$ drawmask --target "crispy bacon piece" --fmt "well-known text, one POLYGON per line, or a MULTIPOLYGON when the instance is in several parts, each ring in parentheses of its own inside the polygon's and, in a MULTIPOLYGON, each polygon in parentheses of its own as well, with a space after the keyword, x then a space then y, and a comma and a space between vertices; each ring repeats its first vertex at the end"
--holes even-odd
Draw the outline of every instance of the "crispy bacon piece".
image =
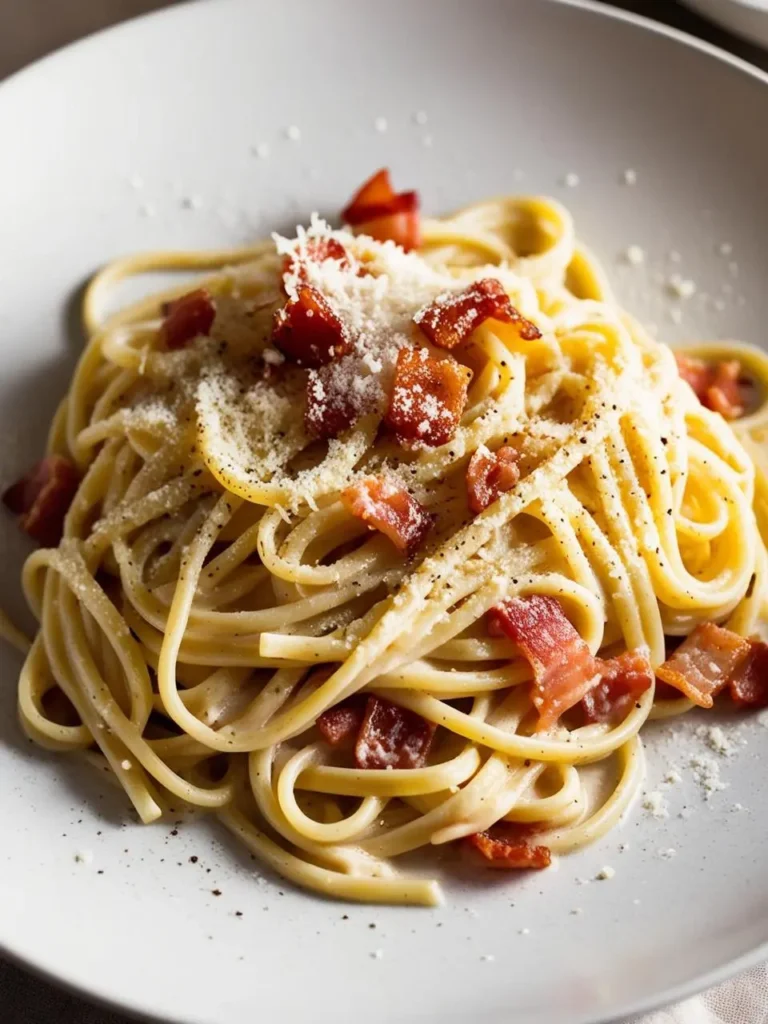
POLYGON ((643 647, 622 654, 609 660, 595 659, 601 678, 585 695, 581 701, 586 722, 603 722, 623 720, 631 707, 652 685, 654 677, 647 648, 643 647))
POLYGON ((321 293, 315 287, 304 285, 298 288, 296 299, 289 300, 285 306, 276 313, 273 327, 272 342, 286 357, 301 367, 317 368, 350 351, 351 343, 344 325, 321 293))
POLYGON ((706 392, 705 403, 712 410, 719 413, 727 420, 737 419, 744 415, 746 408, 745 397, 742 388, 743 381, 741 363, 737 360, 719 361, 715 366, 712 381, 706 392))
POLYGON ((419 443, 432 447, 447 443, 455 434, 466 402, 467 390, 472 375, 471 370, 450 357, 439 359, 430 356, 427 349, 401 348, 398 354, 392 391, 384 421, 393 431, 400 444, 419 443))
POLYGON ((469 507, 476 515, 497 500, 501 494, 513 488, 520 479, 519 454, 514 448, 503 446, 493 453, 482 444, 475 452, 469 462, 466 475, 469 507))
POLYGON ((425 508, 402 487, 382 476, 364 478, 342 492, 341 500, 351 513, 365 522, 369 527, 385 534, 401 552, 413 553, 421 544, 432 526, 432 518, 425 508))
POLYGON ((704 708, 712 708, 714 696, 721 691, 731 676, 744 664, 751 649, 751 642, 731 631, 709 622, 697 626, 690 635, 656 671, 658 678, 680 691, 693 702, 704 708))
POLYGON ((467 341, 475 329, 490 318, 515 325, 522 340, 535 340, 541 337, 541 332, 533 323, 523 317, 512 304, 500 281, 494 278, 485 278, 475 282, 459 293, 445 293, 417 312, 413 318, 414 322, 435 346, 450 350, 467 341))
POLYGON ((64 520, 80 482, 78 471, 71 460, 59 454, 53 454, 46 457, 33 466, 28 473, 4 492, 1 499, 10 512, 18 516, 20 528, 44 547, 57 546, 62 537, 64 520))
POLYGON ((562 714, 581 700, 593 685, 599 670, 587 645, 565 615, 559 602, 550 596, 532 595, 528 597, 507 600, 489 610, 489 631, 493 636, 505 635, 517 645, 522 655, 529 661, 534 672, 532 699, 539 713, 538 731, 550 728, 562 714))
POLYGON ((357 225, 359 232, 381 242, 392 241, 406 251, 418 248, 421 244, 421 231, 418 194, 414 191, 397 194, 389 203, 368 208, 367 219, 357 225))
POLYGON ((342 212, 343 221, 356 228, 362 233, 380 241, 392 240, 407 251, 421 245, 421 236, 418 195, 414 190, 397 194, 392 189, 388 169, 380 169, 360 188, 346 208, 342 212))
POLYGON ((408 769, 421 767, 425 764, 432 742, 436 726, 415 713, 371 694, 368 699, 362 724, 355 747, 355 759, 358 767, 364 769, 408 769))
POLYGON ((364 695, 356 694, 335 706, 328 709, 318 717, 316 725, 326 743, 335 748, 351 744, 359 734, 364 718, 367 700, 364 695))
POLYGON ((544 869, 551 865, 551 850, 543 845, 534 845, 529 840, 532 830, 506 823, 493 826, 490 830, 468 836, 465 841, 469 846, 480 853, 486 859, 488 867, 500 869, 544 869))
POLYGON ((349 203, 342 211, 341 216, 343 221, 353 226, 360 222, 360 210, 373 205, 380 205, 389 201, 395 196, 391 183, 389 169, 383 168, 373 174, 356 192, 349 203))
POLYGON ((728 686, 731 698, 741 708, 758 708, 768 706, 768 644, 753 639, 750 643, 750 650, 746 658, 731 674, 728 681, 728 686))
POLYGON ((352 265, 350 256, 344 246, 336 239, 324 237, 310 238, 306 243, 303 254, 290 255, 286 256, 283 262, 283 275, 297 273, 300 280, 304 281, 306 277, 305 265, 307 261, 321 263, 329 259, 337 261, 342 269, 350 269, 352 265))
POLYGON ((312 437, 323 439, 336 438, 354 423, 358 414, 349 391, 339 387, 337 381, 320 370, 310 372, 306 390, 306 406, 304 418, 305 430, 312 437))
POLYGON ((215 303, 207 290, 201 288, 193 291, 167 304, 164 310, 164 317, 162 332, 166 348, 172 350, 183 348, 197 337, 209 335, 216 313, 215 303))
POLYGON ((689 384, 702 404, 713 411, 720 413, 727 420, 736 419, 744 415, 746 406, 744 394, 742 390, 743 374, 741 363, 737 360, 718 361, 713 364, 677 352, 675 356, 680 377, 689 384))

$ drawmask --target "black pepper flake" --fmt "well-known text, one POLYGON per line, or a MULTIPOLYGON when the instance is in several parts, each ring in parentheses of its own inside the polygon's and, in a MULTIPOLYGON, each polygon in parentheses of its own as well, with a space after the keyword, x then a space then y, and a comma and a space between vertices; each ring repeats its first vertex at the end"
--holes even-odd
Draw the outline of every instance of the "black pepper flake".
POLYGON ((199 859, 197 855, 191 855, 189 859, 190 863, 194 864, 198 862, 198 858, 199 859))
POLYGON ((218 897, 222 895, 222 891, 218 889, 214 889, 213 891, 212 889, 212 895, 218 897))

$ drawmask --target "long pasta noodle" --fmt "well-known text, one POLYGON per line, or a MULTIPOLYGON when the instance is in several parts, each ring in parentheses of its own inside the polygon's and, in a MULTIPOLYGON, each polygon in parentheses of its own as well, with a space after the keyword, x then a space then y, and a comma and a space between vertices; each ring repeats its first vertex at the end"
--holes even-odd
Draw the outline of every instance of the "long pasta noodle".
MULTIPOLYGON (((301 422, 306 372, 280 363, 270 345, 273 317, 285 300, 281 278, 286 241, 200 254, 167 252, 118 260, 97 275, 86 292, 83 315, 88 341, 50 432, 49 451, 70 457, 82 476, 58 547, 37 550, 26 562, 22 585, 40 626, 32 643, 2 617, 0 629, 26 655, 17 693, 23 728, 38 744, 108 765, 144 823, 160 817, 170 797, 215 815, 257 858, 300 886, 339 898, 432 905, 441 897, 434 878, 403 878, 390 862, 406 852, 448 844, 501 823, 534 825, 551 851, 564 854, 604 835, 628 809, 643 780, 642 730, 648 718, 688 712, 689 700, 660 700, 648 689, 620 722, 583 724, 565 718, 548 731, 537 730, 530 689, 531 667, 511 641, 487 634, 486 613, 502 601, 536 595, 556 598, 594 655, 647 647, 654 667, 665 659, 665 641, 712 620, 751 636, 765 611, 768 525, 764 409, 760 407, 732 425, 700 404, 678 374, 673 355, 618 306, 597 259, 577 241, 569 211, 546 197, 501 197, 425 223, 421 249, 409 255, 344 232, 334 236, 384 278, 413 274, 415 294, 431 296, 493 275, 542 337, 528 340, 493 319, 476 329, 465 357, 474 372, 461 422, 449 443, 403 450, 381 427, 382 407, 374 402, 342 436, 318 445, 301 422), (364 769, 323 741, 315 722, 329 709, 360 693, 377 696, 430 722, 437 728, 429 762, 414 768, 364 769), (352 515, 340 494, 352 482, 383 469, 406 484, 437 522, 427 546, 410 559, 352 515), (468 515, 463 481, 473 452, 513 442, 520 456, 521 480, 477 514, 468 515), (165 305, 189 291, 189 273, 217 302, 211 336, 175 351, 162 344, 165 305), (119 281, 155 271, 184 273, 183 281, 103 320, 100 310, 119 281), (597 805, 580 766, 599 763, 612 781, 607 798, 597 805), (65 695, 72 717, 62 721, 49 708, 54 693, 65 695)), ((760 389, 768 387, 768 359, 754 348, 730 345, 727 356, 739 359, 760 389)), ((701 346, 703 357, 720 357, 725 349, 701 346)), ((385 287, 363 281, 361 295, 385 287)))

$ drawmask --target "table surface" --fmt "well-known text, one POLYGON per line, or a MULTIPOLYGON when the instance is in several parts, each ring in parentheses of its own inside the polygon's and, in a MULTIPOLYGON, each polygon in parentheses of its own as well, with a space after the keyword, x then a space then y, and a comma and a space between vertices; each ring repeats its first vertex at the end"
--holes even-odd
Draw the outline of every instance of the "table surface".
MULTIPOLYGON (((157 8, 172 5, 166 0, 71 0, 0 0, 0 80, 47 53, 89 33, 157 8)), ((0 961, 0 1001, 3 1024, 128 1024, 128 1017, 95 1007, 50 985, 10 964, 0 961)), ((714 43, 768 70, 768 53, 721 30, 700 18, 674 0, 602 0, 615 6, 662 21, 714 43)))

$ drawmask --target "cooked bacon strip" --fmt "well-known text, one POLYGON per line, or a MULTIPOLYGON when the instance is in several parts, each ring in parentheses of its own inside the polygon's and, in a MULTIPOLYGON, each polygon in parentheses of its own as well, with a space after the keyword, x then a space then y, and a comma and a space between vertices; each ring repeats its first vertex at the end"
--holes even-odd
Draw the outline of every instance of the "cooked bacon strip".
POLYGON ((583 696, 582 703, 585 720, 589 722, 614 722, 624 720, 632 705, 652 686, 654 676, 647 648, 643 647, 622 654, 609 660, 595 659, 600 675, 600 680, 583 696))
POLYGON ((680 377, 689 384, 702 404, 713 411, 720 413, 727 420, 736 419, 744 415, 746 404, 742 389, 743 379, 743 370, 739 360, 723 360, 712 364, 677 352, 675 356, 680 377))
POLYGON ((345 247, 337 239, 323 237, 309 239, 306 244, 302 253, 286 256, 283 262, 283 275, 297 273, 302 282, 306 280, 306 262, 310 261, 318 264, 330 259, 338 262, 341 269, 350 269, 352 265, 351 259, 345 247))
POLYGON ((80 482, 78 471, 71 460, 59 454, 53 454, 46 457, 33 466, 28 473, 4 492, 2 500, 9 511, 18 516, 20 528, 44 547, 57 546, 62 536, 64 520, 80 482))
POLYGON ((737 360, 719 361, 715 366, 712 381, 707 390, 704 404, 714 411, 719 413, 727 420, 737 419, 743 416, 746 410, 745 397, 742 388, 743 381, 741 363, 737 360))
POLYGON ((559 602, 551 596, 533 595, 528 597, 507 600, 489 610, 489 632, 493 635, 505 635, 517 645, 522 655, 529 661, 534 672, 532 699, 539 713, 538 731, 545 730, 554 725, 562 714, 579 702, 594 684, 599 669, 585 642, 565 615, 559 602))
POLYGON ((170 350, 180 349, 199 336, 208 336, 214 320, 216 311, 215 303, 207 290, 201 288, 193 291, 167 304, 164 310, 164 317, 162 332, 166 348, 170 350))
POLYGON ((480 445, 471 458, 467 469, 466 478, 469 507, 476 515, 495 502, 501 494, 513 488, 520 479, 519 454, 514 448, 503 446, 492 454, 485 445, 480 445))
POLYGON ((728 686, 731 698, 741 708, 758 708, 768 706, 768 644, 761 641, 750 640, 750 650, 746 658, 732 673, 728 681, 728 686))
POLYGON ((392 391, 384 421, 393 431, 400 444, 420 443, 432 447, 444 444, 451 440, 459 424, 466 400, 468 386, 472 375, 471 370, 450 357, 439 359, 430 356, 427 349, 401 348, 398 354, 392 391))
POLYGON ((343 323, 334 312, 323 295, 314 286, 302 285, 298 290, 296 299, 289 300, 287 304, 276 313, 273 327, 272 342, 286 357, 301 367, 317 368, 350 351, 351 343, 343 323))
POLYGON ((342 211, 341 216, 343 221, 353 226, 360 222, 360 210, 372 205, 379 205, 393 199, 395 194, 391 184, 390 176, 388 168, 382 168, 371 176, 356 192, 349 203, 342 211))
POLYGON ((474 331, 489 318, 515 325, 522 340, 535 340, 541 337, 541 332, 533 323, 523 317, 512 304, 500 281, 495 278, 485 278, 475 282, 459 293, 445 293, 417 312, 413 318, 414 322, 435 346, 450 350, 466 342, 474 331))
POLYGON ((374 174, 358 191, 342 213, 342 220, 362 233, 380 241, 393 241, 407 251, 421 245, 421 236, 418 194, 414 191, 395 194, 392 188, 388 170, 382 169, 374 174))
POLYGON ((401 486, 394 483, 384 476, 364 478, 342 492, 341 500, 351 513, 365 522, 369 527, 385 534, 399 550, 410 554, 421 545, 432 525, 432 518, 425 508, 401 486))
POLYGON ((709 622, 697 626, 690 635, 656 671, 658 678, 680 691, 693 702, 704 708, 712 708, 714 696, 721 691, 733 674, 742 666, 751 650, 751 642, 733 632, 709 622))
POLYGON ((355 748, 355 759, 358 767, 364 769, 410 769, 424 766, 431 746, 436 726, 415 713, 371 694, 368 699, 362 724, 355 748))
POLYGON ((360 233, 382 242, 392 241, 408 252, 421 246, 421 231, 418 194, 414 191, 397 194, 389 203, 370 207, 366 211, 368 217, 357 226, 360 233))
POLYGON ((323 439, 335 438, 352 426, 358 415, 351 395, 348 390, 340 388, 336 380, 323 372, 322 368, 316 371, 310 371, 306 389, 306 408, 304 418, 305 430, 312 437, 323 439))
POLYGON ((481 854, 487 862, 488 867, 500 869, 544 869, 551 865, 551 850, 543 845, 534 845, 528 841, 532 830, 510 824, 500 824, 487 831, 473 834, 466 838, 466 843, 481 854))
POLYGON ((326 743, 335 748, 350 744, 355 740, 359 733, 363 723, 367 701, 364 695, 356 694, 324 712, 317 719, 316 725, 326 743))

